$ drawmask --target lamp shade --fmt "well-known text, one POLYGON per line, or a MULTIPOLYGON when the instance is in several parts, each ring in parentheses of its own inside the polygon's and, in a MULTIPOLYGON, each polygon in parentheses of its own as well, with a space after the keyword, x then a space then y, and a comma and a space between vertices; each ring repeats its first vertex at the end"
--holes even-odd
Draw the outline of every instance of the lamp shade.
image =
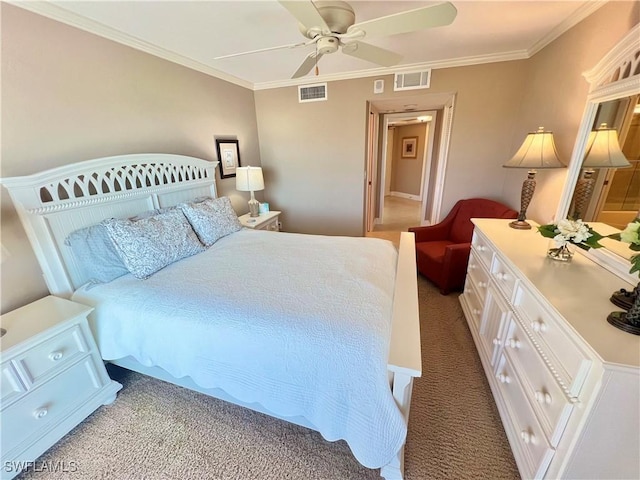
POLYGON ((236 167, 236 190, 241 191, 259 191, 264 189, 264 181, 261 167, 253 167, 250 166, 246 167, 236 167))
POLYGON ((535 169, 558 168, 566 167, 559 160, 554 141, 552 132, 545 132, 543 127, 539 127, 538 131, 529 133, 521 146, 513 157, 502 166, 509 168, 522 168, 535 169))
POLYGON ((587 151, 582 166, 585 168, 597 169, 602 168, 620 168, 632 166, 622 152, 619 144, 616 130, 607 128, 607 124, 603 122, 597 130, 591 132, 588 142, 587 151))

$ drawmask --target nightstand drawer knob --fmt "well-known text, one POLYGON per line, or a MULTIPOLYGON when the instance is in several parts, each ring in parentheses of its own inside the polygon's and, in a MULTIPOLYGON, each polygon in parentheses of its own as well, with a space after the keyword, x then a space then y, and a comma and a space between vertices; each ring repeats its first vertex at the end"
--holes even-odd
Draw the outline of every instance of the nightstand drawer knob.
POLYGON ((59 351, 54 351, 49 354, 49 359, 52 361, 58 361, 62 359, 64 355, 63 352, 59 351))
POLYGON ((46 416, 48 412, 48 409, 44 407, 42 407, 35 410, 34 409, 33 415, 36 419, 40 419, 46 416))

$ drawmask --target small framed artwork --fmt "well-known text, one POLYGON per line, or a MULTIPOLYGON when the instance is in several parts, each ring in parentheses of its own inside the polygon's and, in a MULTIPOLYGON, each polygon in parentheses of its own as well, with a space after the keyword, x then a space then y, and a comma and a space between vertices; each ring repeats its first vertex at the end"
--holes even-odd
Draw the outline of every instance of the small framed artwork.
POLYGON ((221 173, 221 178, 236 177, 236 168, 241 166, 239 150, 239 140, 232 140, 216 139, 216 147, 221 173))
POLYGON ((417 158, 417 145, 418 137, 402 137, 402 158, 417 158))

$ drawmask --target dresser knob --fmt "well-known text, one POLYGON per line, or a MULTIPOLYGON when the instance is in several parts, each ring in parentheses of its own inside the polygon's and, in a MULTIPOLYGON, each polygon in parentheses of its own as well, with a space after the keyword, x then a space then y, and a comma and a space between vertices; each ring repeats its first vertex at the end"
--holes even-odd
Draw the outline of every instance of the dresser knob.
POLYGON ((523 430, 521 432, 521 437, 523 441, 527 444, 532 443, 533 445, 535 436, 531 433, 529 431, 523 430))
POLYGON ((44 407, 42 407, 35 410, 34 409, 33 415, 36 419, 40 419, 46 416, 48 412, 48 409, 44 407))
POLYGON ((521 347, 521 343, 519 340, 512 338, 507 341, 507 345, 513 349, 518 349, 521 347))
POLYGON ((500 272, 496 274, 496 277, 500 280, 506 280, 508 276, 506 273, 505 273, 500 272))
POLYGON ((62 359, 63 357, 63 352, 59 351, 54 351, 49 354, 49 356, 48 356, 51 361, 58 361, 62 359))
POLYGON ((479 287, 482 288, 486 288, 487 286, 487 282, 480 281, 478 284, 479 287))
POLYGON ((472 270, 477 268, 478 267, 474 264, 469 264, 469 269, 472 270))
POLYGON ((511 380, 509 376, 505 374, 499 374, 498 373, 497 378, 501 383, 505 384, 505 383, 507 384, 511 382, 511 380))
POLYGON ((499 337, 497 337, 493 339, 492 342, 495 345, 500 345, 501 343, 499 337))
POLYGON ((535 321, 531 323, 531 328, 536 332, 546 332, 547 328, 546 324, 542 321, 535 321))
POLYGON ((486 251, 487 247, 482 245, 480 245, 479 247, 478 245, 478 249, 481 253, 482 252, 486 251))
POLYGON ((547 392, 537 391, 535 393, 535 398, 537 402, 543 404, 543 403, 548 405, 552 403, 552 399, 551 395, 547 392))
POLYGON ((481 310, 479 309, 473 309, 472 313, 475 315, 479 315, 481 314, 481 310))

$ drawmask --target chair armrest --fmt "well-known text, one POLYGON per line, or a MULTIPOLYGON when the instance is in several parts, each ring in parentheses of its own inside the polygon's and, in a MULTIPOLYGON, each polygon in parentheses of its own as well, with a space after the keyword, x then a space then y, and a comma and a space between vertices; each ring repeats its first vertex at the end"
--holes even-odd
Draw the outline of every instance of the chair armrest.
POLYGON ((464 266, 465 273, 471 248, 471 243, 462 243, 460 244, 455 244, 449 245, 445 248, 445 252, 443 264, 444 268, 459 268, 464 266))
POLYGON ((412 227, 408 229, 409 232, 413 232, 415 235, 415 242, 417 243, 430 241, 443 240, 448 239, 450 229, 450 225, 448 223, 446 224, 442 223, 430 226, 412 227))

